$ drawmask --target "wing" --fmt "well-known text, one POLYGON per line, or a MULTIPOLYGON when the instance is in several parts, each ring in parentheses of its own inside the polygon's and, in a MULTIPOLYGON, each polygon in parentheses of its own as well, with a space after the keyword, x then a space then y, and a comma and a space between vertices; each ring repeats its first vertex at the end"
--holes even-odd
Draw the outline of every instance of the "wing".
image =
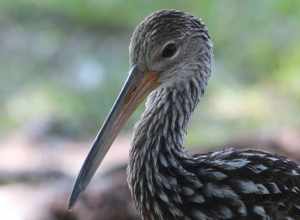
POLYGON ((197 172, 199 179, 205 184, 200 193, 204 196, 205 200, 204 206, 200 206, 204 213, 207 209, 215 213, 206 214, 209 216, 220 216, 216 219, 256 219, 285 220, 300 219, 300 169, 298 164, 284 157, 260 151, 251 150, 238 151, 231 149, 210 153, 206 156, 198 155, 197 169, 195 166, 193 172, 197 172), (227 213, 228 218, 226 218, 224 213, 227 213))

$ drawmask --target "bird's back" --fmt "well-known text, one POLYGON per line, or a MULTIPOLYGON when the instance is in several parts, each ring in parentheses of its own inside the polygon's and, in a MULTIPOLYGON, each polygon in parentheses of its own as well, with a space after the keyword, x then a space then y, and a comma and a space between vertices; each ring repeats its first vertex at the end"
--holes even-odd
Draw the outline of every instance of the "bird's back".
POLYGON ((195 185, 186 181, 182 184, 183 188, 182 193, 186 213, 194 213, 192 219, 234 219, 257 220, 261 219, 276 220, 295 220, 300 219, 300 169, 298 164, 284 157, 260 151, 251 150, 241 151, 229 149, 203 155, 194 155, 194 159, 190 161, 186 160, 183 167, 196 175, 202 185, 196 189, 195 185))

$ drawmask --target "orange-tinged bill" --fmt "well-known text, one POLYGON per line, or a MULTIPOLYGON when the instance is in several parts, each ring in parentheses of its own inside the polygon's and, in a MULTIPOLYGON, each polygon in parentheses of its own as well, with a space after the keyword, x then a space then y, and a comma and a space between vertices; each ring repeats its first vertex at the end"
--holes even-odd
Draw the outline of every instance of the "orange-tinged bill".
POLYGON ((111 110, 93 142, 91 150, 86 158, 77 178, 69 201, 69 208, 72 208, 82 191, 84 191, 109 149, 117 135, 126 122, 134 111, 150 92, 159 86, 158 73, 150 71, 146 72, 139 70, 138 66, 134 65, 129 71, 129 75, 122 89, 111 110))

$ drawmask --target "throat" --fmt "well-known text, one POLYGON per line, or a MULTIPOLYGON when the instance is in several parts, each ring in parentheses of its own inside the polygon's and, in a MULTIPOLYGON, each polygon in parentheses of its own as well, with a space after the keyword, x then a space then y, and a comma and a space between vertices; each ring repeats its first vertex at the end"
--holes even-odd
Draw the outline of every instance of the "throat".
POLYGON ((199 98, 202 93, 199 86, 200 82, 195 79, 191 79, 188 84, 173 85, 172 87, 163 87, 153 92, 148 99, 146 104, 146 108, 140 120, 136 126, 130 155, 132 160, 140 159, 142 164, 145 160, 149 159, 154 162, 156 161, 159 155, 165 153, 170 153, 178 155, 185 153, 183 146, 183 140, 186 133, 186 129, 191 115, 199 100, 199 98))

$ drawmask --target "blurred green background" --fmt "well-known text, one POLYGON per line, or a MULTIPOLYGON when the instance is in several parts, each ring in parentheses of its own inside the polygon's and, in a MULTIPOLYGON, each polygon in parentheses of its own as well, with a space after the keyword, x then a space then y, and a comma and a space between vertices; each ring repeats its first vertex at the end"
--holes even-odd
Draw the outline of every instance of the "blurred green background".
MULTIPOLYGON (((0 136, 2 137, 16 130, 32 130, 36 132, 46 131, 46 135, 58 137, 69 137, 73 139, 90 138, 94 135, 110 108, 119 90, 128 70, 128 46, 131 33, 136 25, 148 14, 161 8, 173 8, 187 11, 202 18, 208 26, 215 48, 215 61, 213 73, 206 95, 193 118, 188 135, 188 144, 193 145, 218 143, 242 134, 271 131, 287 127, 300 128, 300 79, 299 75, 300 65, 300 1, 290 0, 281 1, 265 0, 228 1, 216 0, 187 1, 177 0, 158 1, 142 0, 125 1, 116 0, 0 0, 0 136)), ((139 116, 142 108, 133 117, 125 130, 129 134, 133 124, 139 116)))

